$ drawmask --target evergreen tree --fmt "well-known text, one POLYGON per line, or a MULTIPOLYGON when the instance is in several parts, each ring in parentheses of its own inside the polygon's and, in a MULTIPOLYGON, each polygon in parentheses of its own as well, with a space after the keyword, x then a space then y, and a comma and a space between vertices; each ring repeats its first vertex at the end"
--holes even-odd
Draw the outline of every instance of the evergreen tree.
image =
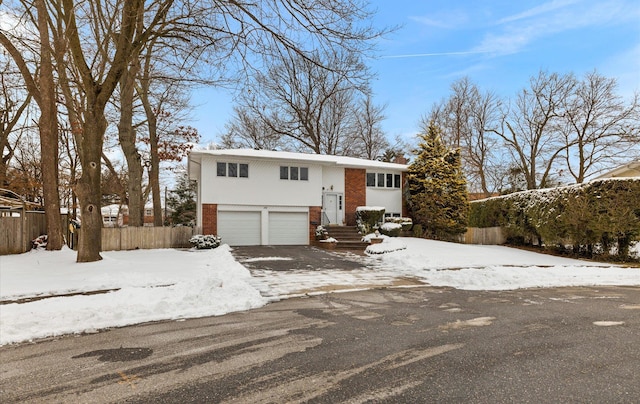
POLYGON ((176 189, 172 190, 167 198, 166 204, 171 211, 170 216, 171 224, 176 225, 195 226, 196 210, 196 187, 195 182, 189 180, 188 173, 179 177, 176 189))
POLYGON ((466 232, 467 221, 469 208, 466 181, 462 172, 460 149, 448 149, 440 138, 441 129, 432 122, 428 126, 427 133, 419 136, 421 140, 415 153, 416 157, 408 169, 408 187, 407 204, 411 211, 414 222, 422 225, 426 237, 438 239, 452 239, 457 235, 466 232))

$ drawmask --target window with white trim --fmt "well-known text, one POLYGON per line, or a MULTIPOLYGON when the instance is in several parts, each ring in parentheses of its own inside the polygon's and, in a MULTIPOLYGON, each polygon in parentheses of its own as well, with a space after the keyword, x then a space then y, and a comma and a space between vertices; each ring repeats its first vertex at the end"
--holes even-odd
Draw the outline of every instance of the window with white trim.
POLYGON ((308 167, 286 166, 280 166, 280 180, 291 180, 308 181, 309 175, 308 167))
POLYGON ((233 177, 248 178, 249 174, 248 164, 244 163, 235 163, 221 162, 217 162, 216 167, 216 172, 218 177, 233 177))
POLYGON ((387 188, 392 188, 401 189, 401 174, 385 173, 372 173, 370 172, 366 174, 366 187, 387 188))

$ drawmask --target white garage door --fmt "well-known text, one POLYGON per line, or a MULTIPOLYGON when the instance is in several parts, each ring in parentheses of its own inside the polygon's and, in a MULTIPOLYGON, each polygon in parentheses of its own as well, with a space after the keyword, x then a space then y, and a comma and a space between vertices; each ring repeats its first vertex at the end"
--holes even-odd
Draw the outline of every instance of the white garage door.
POLYGON ((309 235, 308 212, 269 212, 269 245, 307 245, 309 242, 309 235))
POLYGON ((234 246, 261 245, 261 212, 231 211, 220 211, 218 214, 218 235, 222 237, 222 242, 234 246))

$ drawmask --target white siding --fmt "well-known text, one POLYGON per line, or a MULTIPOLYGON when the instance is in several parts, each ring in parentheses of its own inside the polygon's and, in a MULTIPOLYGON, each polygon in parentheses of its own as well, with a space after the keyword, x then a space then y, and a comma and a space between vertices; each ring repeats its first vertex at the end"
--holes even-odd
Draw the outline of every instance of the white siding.
POLYGON ((204 156, 202 160, 201 192, 202 191, 201 203, 238 205, 275 206, 320 206, 322 191, 322 165, 310 165, 298 162, 252 161, 229 157, 204 156), (216 161, 225 162, 249 163, 249 178, 217 177, 216 172, 216 161), (281 165, 309 168, 309 181, 293 180, 280 180, 280 173, 279 169, 281 165))
POLYGON ((369 187, 366 188, 366 200, 368 206, 380 206, 385 207, 385 213, 395 213, 402 214, 402 193, 401 189, 382 188, 380 189, 369 187))
POLYGON ((344 168, 340 167, 323 167, 322 176, 322 186, 325 192, 329 192, 344 193, 345 187, 345 179, 344 168))

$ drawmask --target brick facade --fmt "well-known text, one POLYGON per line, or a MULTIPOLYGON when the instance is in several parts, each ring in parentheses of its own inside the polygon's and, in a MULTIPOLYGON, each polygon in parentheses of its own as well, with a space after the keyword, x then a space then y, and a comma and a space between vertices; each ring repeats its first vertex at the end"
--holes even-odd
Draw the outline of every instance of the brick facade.
POLYGON ((409 217, 410 215, 406 195, 408 195, 408 188, 407 177, 408 173, 406 172, 402 172, 402 188, 403 192, 402 197, 402 211, 401 213, 403 217, 409 217))
POLYGON ((210 234, 213 235, 217 235, 217 204, 202 204, 202 233, 206 235, 210 234))
POLYGON ((309 206, 309 244, 313 244, 315 240, 315 231, 317 226, 321 224, 321 218, 322 206, 309 206))
POLYGON ((361 169, 345 168, 345 218, 347 226, 356 226, 356 220, 355 213, 357 206, 366 206, 366 169, 361 169))

